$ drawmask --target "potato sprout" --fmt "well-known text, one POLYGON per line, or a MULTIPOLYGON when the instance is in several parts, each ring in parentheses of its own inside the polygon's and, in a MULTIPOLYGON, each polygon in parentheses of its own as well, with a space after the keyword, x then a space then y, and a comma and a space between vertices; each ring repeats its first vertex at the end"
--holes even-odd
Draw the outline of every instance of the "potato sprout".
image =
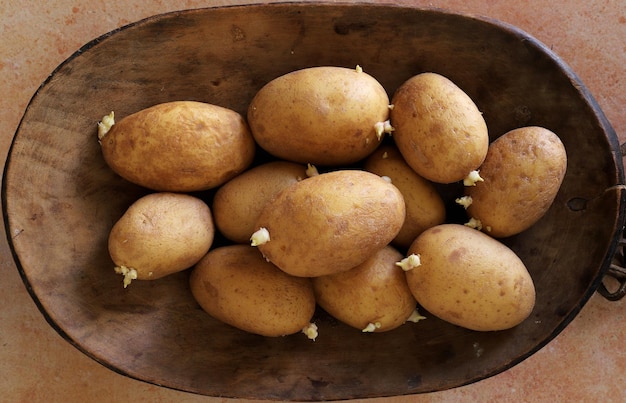
POLYGON ((375 130, 378 140, 382 140, 382 137, 385 133, 390 134, 395 130, 392 126, 390 122, 390 120, 387 120, 383 122, 376 122, 374 126, 375 130))
POLYGON ((468 222, 464 224, 465 226, 479 230, 483 229, 482 228, 482 222, 479 220, 473 217, 472 216, 468 222))
POLYGON ((319 175, 319 173, 315 165, 308 163, 307 166, 306 173, 307 177, 311 177, 319 175))
POLYGON ((407 322, 411 322, 416 323, 422 320, 427 319, 419 313, 417 309, 415 309, 407 319, 407 322))
POLYGON ((459 198, 458 198, 454 201, 458 204, 462 206, 466 209, 472 204, 473 200, 471 196, 464 196, 459 198))
POLYGON ((477 181, 478 182, 484 182, 484 180, 479 174, 479 170, 472 170, 468 175, 463 181, 464 186, 476 186, 477 181))
POLYGON ((119 266, 116 266, 114 269, 117 274, 121 274, 124 276, 123 283, 124 288, 126 288, 131 282, 133 280, 137 279, 137 271, 133 268, 129 268, 123 265, 119 266))
POLYGON ((101 141, 102 139, 108 132, 115 123, 114 114, 113 110, 112 112, 111 110, 110 114, 104 116, 100 122, 98 122, 98 140, 101 141))
POLYGON ((315 341, 318 336, 318 328, 316 324, 314 323, 310 323, 302 329, 302 333, 303 333, 310 339, 314 341, 315 341))
POLYGON ((400 267, 405 271, 408 271, 413 269, 421 265, 420 256, 419 254, 412 254, 407 257, 403 259, 399 262, 396 262, 396 265, 400 267))
POLYGON ((375 332, 374 331, 382 326, 380 322, 376 322, 374 323, 370 323, 361 331, 365 333, 371 332, 375 332))
POLYGON ((269 232, 266 228, 262 227, 260 229, 253 233, 250 239, 251 243, 251 246, 257 246, 262 245, 270 241, 270 236, 269 232))

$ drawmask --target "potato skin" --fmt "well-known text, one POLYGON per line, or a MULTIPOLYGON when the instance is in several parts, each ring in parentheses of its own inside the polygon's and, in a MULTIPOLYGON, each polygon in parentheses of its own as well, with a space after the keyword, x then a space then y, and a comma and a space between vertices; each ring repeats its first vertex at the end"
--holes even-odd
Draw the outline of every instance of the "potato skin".
POLYGON ((252 333, 272 337, 287 335, 299 332, 309 324, 315 310, 315 299, 310 279, 290 276, 264 260, 256 248, 246 245, 230 245, 211 250, 193 269, 190 276, 190 286, 192 294, 201 307, 211 316, 234 327, 252 333))
POLYGON ((241 243, 247 243, 255 229, 255 225, 263 207, 281 191, 290 185, 307 178, 306 167, 303 165, 285 161, 272 161, 253 168, 232 179, 219 188, 214 197, 212 205, 214 219, 217 227, 224 236, 234 242, 241 243))
POLYGON ((260 147, 279 158, 296 162, 323 165, 341 165, 353 163, 368 155, 380 144, 374 127, 376 123, 386 121, 389 115, 389 97, 380 83, 367 73, 341 67, 322 66, 298 70, 276 78, 261 88, 250 103, 247 115, 253 136, 260 147))
POLYGON ((467 210, 469 216, 481 221, 483 231, 494 237, 500 238, 515 235, 531 227, 546 213, 554 201, 565 175, 567 167, 567 156, 564 146, 556 134, 542 127, 531 126, 515 129, 498 138, 491 144, 486 158, 480 169, 480 174, 485 182, 477 182, 475 186, 465 188, 466 195, 471 196, 473 201, 467 210))
POLYGON ((426 230, 411 245, 408 254, 420 254, 421 265, 406 272, 407 281, 412 292, 419 304, 432 314, 446 321, 472 330, 483 331, 494 331, 507 329, 516 326, 529 316, 535 304, 535 290, 532 278, 523 263, 513 251, 497 240, 479 231, 460 224, 443 224, 426 230))
POLYGON ((405 213, 404 201, 399 190, 379 176, 368 172, 357 170, 338 170, 317 175, 288 187, 263 209, 255 227, 268 229, 270 236, 270 242, 257 246, 264 256, 284 271, 295 276, 312 277, 344 271, 356 266, 385 246, 396 236, 404 221, 405 213))
POLYGON ((364 165, 365 170, 381 176, 388 176, 391 181, 401 192, 405 201, 406 209, 406 218, 400 231, 391 243, 403 249, 408 248, 418 235, 426 229, 445 222, 446 216, 446 210, 443 200, 432 183, 418 175, 406 162, 395 146, 391 145, 383 145, 367 158, 364 165))
POLYGON ((204 256, 212 245, 215 230, 209 206, 202 200, 190 195, 166 192, 158 192, 144 196, 133 203, 111 229, 108 240, 108 247, 111 258, 116 265, 135 269, 139 280, 154 280, 191 267, 204 256))
POLYGON ((175 101, 155 105, 125 117, 114 124, 100 141, 105 162, 118 174, 129 181, 153 190, 177 192, 187 192, 205 190, 218 186, 245 170, 252 162, 256 147, 248 126, 241 115, 234 111, 215 105, 192 101, 175 101))
POLYGON ((462 180, 472 171, 477 169, 485 158, 489 143, 488 130, 481 113, 470 97, 448 78, 435 73, 421 73, 405 81, 395 92, 392 99, 393 108, 390 114, 391 123, 394 128, 393 139, 408 164, 421 176, 431 181, 446 184, 462 180))
POLYGON ((416 307, 416 302, 409 288, 403 270, 396 265, 404 256, 392 246, 386 246, 364 262, 348 271, 325 276, 316 277, 312 279, 317 303, 329 314, 340 321, 360 330, 364 329, 371 323, 381 325, 373 332, 385 332, 396 328, 405 323, 416 307))

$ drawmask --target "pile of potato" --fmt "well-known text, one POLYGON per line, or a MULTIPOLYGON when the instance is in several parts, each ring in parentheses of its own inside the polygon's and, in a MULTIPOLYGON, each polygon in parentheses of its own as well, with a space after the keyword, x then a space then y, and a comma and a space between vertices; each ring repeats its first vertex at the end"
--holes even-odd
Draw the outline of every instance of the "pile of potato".
POLYGON ((440 74, 422 73, 410 78, 395 91, 391 100, 381 84, 361 69, 324 66, 299 70, 276 78, 260 89, 250 104, 245 118, 233 110, 201 102, 179 101, 156 105, 116 121, 112 112, 98 123, 100 145, 107 164, 121 177, 154 191, 134 203, 111 229, 108 252, 127 287, 133 279, 150 280, 190 268, 190 288, 195 299, 208 314, 239 329, 265 336, 280 336, 303 332, 314 341, 319 331, 312 321, 317 305, 342 322, 364 332, 381 332, 423 319, 417 307, 453 324, 478 331, 502 330, 518 325, 530 315, 535 303, 535 290, 532 278, 520 258, 498 239, 520 233, 536 223, 552 204, 565 174, 567 162, 564 146, 555 134, 542 127, 521 127, 500 136, 490 144, 487 126, 478 107, 458 86, 440 74), (465 189, 454 197, 467 213, 465 222, 450 220, 440 188, 465 189), (212 246, 217 231, 231 243, 212 246), (261 150, 274 158, 253 163, 261 150), (210 189, 210 199, 200 196, 210 189))

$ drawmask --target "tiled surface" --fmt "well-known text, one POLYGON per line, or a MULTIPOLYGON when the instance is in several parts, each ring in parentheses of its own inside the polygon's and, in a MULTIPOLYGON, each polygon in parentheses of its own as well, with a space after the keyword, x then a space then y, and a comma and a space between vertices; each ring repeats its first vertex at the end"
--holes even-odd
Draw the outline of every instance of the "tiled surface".
MULTIPOLYGON (((126 378, 91 360, 59 336, 46 322, 27 293, 11 258, 7 243, 2 236, 0 247, 0 401, 15 402, 93 401, 98 402, 219 402, 231 400, 198 396, 162 388, 126 378)), ((626 394, 626 301, 608 302, 596 294, 571 324, 554 340, 539 352, 515 367, 495 377, 464 387, 431 394, 387 399, 392 402, 521 401, 624 401, 626 394)), ((13 135, 25 108, 39 85, 56 66, 89 40, 127 23, 158 13, 179 9, 245 3, 237 0, 195 1, 80 0, 53 0, 46 2, 26 2, 14 0, 0 0, 0 81, 2 92, 0 99, 0 158, 5 159, 13 135)), ((511 2, 488 0, 412 1, 404 0, 397 3, 440 7, 493 17, 518 26, 548 45, 575 70, 600 104, 622 142, 626 141, 626 3, 620 0, 556 0, 551 2, 522 0, 511 2)))

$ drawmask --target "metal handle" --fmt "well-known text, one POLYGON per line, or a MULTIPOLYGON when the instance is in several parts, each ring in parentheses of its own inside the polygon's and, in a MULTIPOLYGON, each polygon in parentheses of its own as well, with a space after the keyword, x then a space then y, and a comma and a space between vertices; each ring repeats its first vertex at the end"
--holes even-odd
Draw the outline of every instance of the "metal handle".
MULTIPOLYGON (((610 301, 617 301, 623 298, 626 294, 626 261, 625 250, 626 248, 625 231, 622 232, 615 255, 610 266, 602 280, 600 285, 597 291, 606 299, 610 301), (615 291, 609 291, 606 284, 606 280, 618 283, 616 286, 610 287, 615 291)), ((626 156, 626 143, 620 144, 620 150, 622 157, 626 156)))
POLYGON ((605 298, 610 301, 618 301, 626 295, 626 268, 625 251, 626 241, 623 233, 619 241, 617 250, 612 262, 597 291, 605 298), (606 285, 607 277, 611 277, 617 284, 615 291, 609 291, 606 285))

